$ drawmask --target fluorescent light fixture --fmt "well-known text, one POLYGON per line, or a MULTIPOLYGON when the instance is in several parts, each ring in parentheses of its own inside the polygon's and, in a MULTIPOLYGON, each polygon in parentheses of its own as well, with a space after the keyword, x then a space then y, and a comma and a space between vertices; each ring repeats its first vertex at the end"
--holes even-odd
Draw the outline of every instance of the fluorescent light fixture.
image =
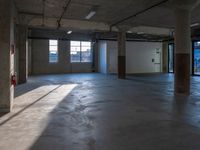
POLYGON ((67 34, 71 34, 72 32, 73 31, 68 31, 67 34))
POLYGON ((133 32, 129 30, 129 31, 126 32, 128 33, 133 33, 133 32))
POLYGON ((142 34, 146 34, 143 32, 137 32, 137 34, 141 35, 142 34))
POLYGON ((189 26, 191 27, 195 27, 200 25, 200 23, 194 23, 189 26))
POLYGON ((96 11, 92 11, 84 18, 88 20, 92 18, 96 13, 96 11))

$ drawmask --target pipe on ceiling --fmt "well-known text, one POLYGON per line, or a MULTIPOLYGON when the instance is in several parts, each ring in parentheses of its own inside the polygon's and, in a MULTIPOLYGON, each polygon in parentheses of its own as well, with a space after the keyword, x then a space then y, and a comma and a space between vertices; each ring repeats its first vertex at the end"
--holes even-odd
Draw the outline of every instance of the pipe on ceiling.
POLYGON ((110 26, 110 29, 112 29, 112 27, 117 25, 125 21, 138 16, 139 15, 144 13, 152 9, 165 3, 169 1, 170 0, 164 0, 160 2, 153 5, 149 7, 134 14, 125 18, 114 23, 110 26))
POLYGON ((61 24, 60 24, 62 19, 68 8, 72 0, 69 0, 66 4, 66 6, 65 6, 63 11, 60 17, 57 22, 58 24, 58 30, 60 28, 61 24))

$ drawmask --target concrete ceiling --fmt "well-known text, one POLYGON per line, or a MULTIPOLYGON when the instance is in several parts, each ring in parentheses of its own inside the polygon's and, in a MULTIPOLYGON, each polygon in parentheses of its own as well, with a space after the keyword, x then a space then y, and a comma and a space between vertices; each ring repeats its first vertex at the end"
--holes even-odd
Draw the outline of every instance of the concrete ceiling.
MULTIPOLYGON (((82 23, 87 23, 86 25, 93 26, 87 22, 85 22, 85 18, 92 9, 95 8, 97 13, 88 21, 93 22, 106 23, 100 27, 105 28, 109 28, 109 26, 129 16, 133 15, 150 7, 164 0, 72 0, 67 10, 64 14, 63 19, 67 19, 63 24, 67 25, 67 21, 77 20, 80 27, 82 23)), ((32 23, 37 26, 38 20, 36 19, 42 19, 43 15, 47 21, 50 17, 52 22, 54 21, 55 26, 56 22, 60 17, 65 7, 69 0, 44 0, 46 1, 40 0, 15 0, 18 11, 22 14, 35 16, 31 18, 36 20, 32 23), (54 18, 54 20, 51 19, 54 18)), ((164 3, 134 17, 123 22, 121 24, 127 25, 133 27, 145 26, 166 28, 170 28, 170 29, 174 27, 174 14, 169 1, 164 3)), ((192 11, 192 23, 200 22, 200 5, 192 11)), ((51 22, 45 23, 47 24, 51 22)))

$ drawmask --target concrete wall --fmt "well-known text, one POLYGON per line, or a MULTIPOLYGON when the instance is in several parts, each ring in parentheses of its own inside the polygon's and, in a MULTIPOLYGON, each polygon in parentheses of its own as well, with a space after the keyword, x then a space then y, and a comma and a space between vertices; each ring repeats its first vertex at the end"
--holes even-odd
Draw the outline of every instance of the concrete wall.
POLYGON ((103 74, 107 73, 107 66, 108 68, 107 62, 108 64, 107 59, 107 42, 105 41, 101 41, 97 44, 99 44, 99 54, 98 52, 99 60, 98 58, 99 62, 99 68, 98 66, 99 69, 100 74, 101 73, 105 73, 103 74))
MULTIPOLYGON (((162 43, 156 42, 126 42, 126 73, 130 74, 133 73, 149 73, 162 72, 162 43), (159 54, 160 57, 158 59, 157 54, 157 53, 158 49, 160 53, 159 54), (156 62, 160 61, 160 64, 155 64, 156 62), (154 59, 154 62, 152 62, 152 59, 154 59)), ((108 73, 117 73, 117 60, 118 56, 117 41, 106 41, 107 57, 107 61, 108 73)))
POLYGON ((19 78, 18 74, 19 72, 19 44, 18 40, 19 32, 16 26, 15 29, 15 44, 16 42, 15 47, 15 57, 14 55, 15 66, 14 64, 16 76, 17 82, 18 84, 19 78))
POLYGON ((35 39, 33 39, 31 43, 32 45, 31 51, 32 53, 32 68, 31 70, 32 74, 46 74, 69 73, 83 73, 92 72, 92 63, 70 63, 70 41, 66 41, 60 40, 58 42, 58 63, 49 63, 49 40, 35 39))
POLYGON ((19 34, 18 35, 18 51, 19 49, 18 56, 18 65, 19 63, 18 72, 18 83, 20 84, 25 83, 27 82, 28 74, 28 42, 27 35, 28 27, 25 25, 18 25, 17 28, 19 34))

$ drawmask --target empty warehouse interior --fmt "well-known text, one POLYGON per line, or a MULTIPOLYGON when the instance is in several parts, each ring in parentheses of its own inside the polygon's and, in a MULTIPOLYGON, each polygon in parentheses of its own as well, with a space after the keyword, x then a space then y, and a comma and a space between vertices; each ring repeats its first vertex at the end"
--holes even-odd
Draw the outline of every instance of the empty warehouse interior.
POLYGON ((200 0, 106 0, 0 0, 0 150, 200 150, 200 144, 200 51, 200 0))

